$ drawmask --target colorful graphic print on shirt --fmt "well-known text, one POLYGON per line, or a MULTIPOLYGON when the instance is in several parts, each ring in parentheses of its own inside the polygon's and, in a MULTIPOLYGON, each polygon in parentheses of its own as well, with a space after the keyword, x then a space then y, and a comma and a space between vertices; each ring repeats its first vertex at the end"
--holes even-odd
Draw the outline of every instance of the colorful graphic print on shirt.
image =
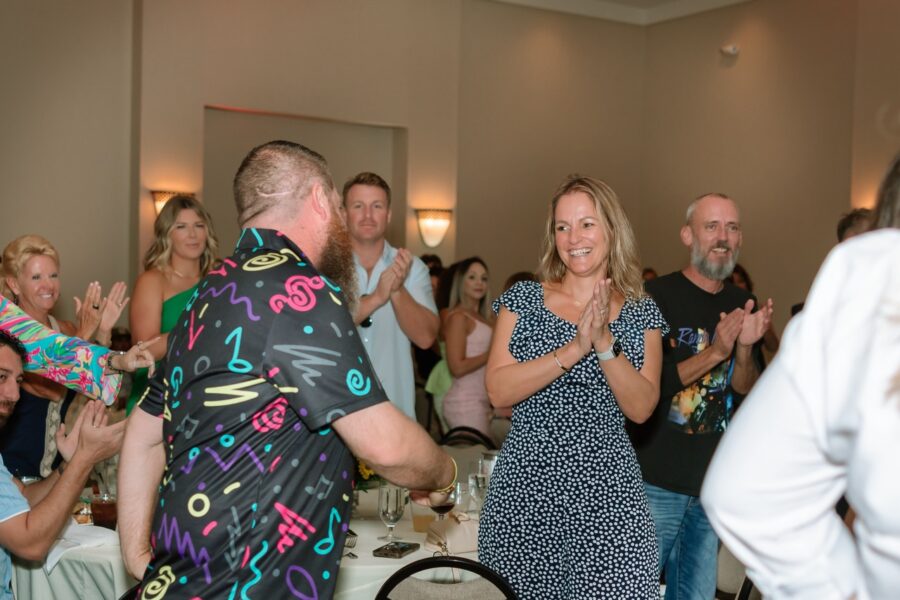
MULTIPOLYGON (((673 396, 667 419, 685 433, 692 434, 724 433, 734 409, 734 399, 730 386, 734 365, 733 359, 718 365, 700 379, 673 396)), ((680 328, 677 337, 671 341, 678 346, 689 346, 694 354, 698 354, 710 345, 711 337, 705 329, 680 328)))
POLYGON ((151 532, 152 559, 140 594, 147 599, 327 598, 333 593, 349 518, 353 460, 346 446, 330 425, 337 418, 386 400, 362 346, 340 290, 316 270, 289 239, 274 230, 250 229, 243 232, 234 255, 223 260, 201 283, 170 334, 166 360, 138 407, 141 411, 161 417, 166 464, 151 532))

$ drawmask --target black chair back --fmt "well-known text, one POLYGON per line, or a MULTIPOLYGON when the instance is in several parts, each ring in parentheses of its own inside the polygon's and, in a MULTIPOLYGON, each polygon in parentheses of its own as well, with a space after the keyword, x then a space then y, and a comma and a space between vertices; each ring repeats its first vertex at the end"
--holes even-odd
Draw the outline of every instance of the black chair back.
POLYGON ((472 572, 493 585, 507 600, 516 600, 517 596, 505 579, 490 568, 476 561, 462 557, 454 556, 435 556, 435 557, 420 559, 401 568, 386 580, 375 597, 375 600, 389 600, 389 595, 399 584, 416 573, 436 568, 448 567, 472 572))
POLYGON ((460 446, 481 445, 490 450, 497 450, 496 446, 493 440, 478 430, 467 426, 459 426, 451 429, 445 433, 439 442, 439 445, 454 446, 460 446))

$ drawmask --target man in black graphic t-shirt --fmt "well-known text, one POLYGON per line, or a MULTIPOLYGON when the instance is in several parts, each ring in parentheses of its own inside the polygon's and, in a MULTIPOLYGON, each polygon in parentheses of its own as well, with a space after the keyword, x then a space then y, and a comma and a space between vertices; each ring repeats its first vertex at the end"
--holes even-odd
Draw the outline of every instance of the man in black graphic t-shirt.
POLYGON ((425 503, 446 501, 446 494, 427 491, 445 488, 455 475, 451 461, 420 427, 390 405, 374 373, 347 308, 354 270, 347 233, 340 216, 339 200, 323 157, 301 146, 287 142, 272 142, 251 151, 235 177, 235 195, 243 230, 234 253, 203 279, 169 336, 166 362, 131 417, 120 462, 119 519, 123 551, 129 571, 141 578, 141 598, 330 598, 333 594, 349 517, 349 499, 355 466, 351 451, 389 479, 413 490, 413 498, 425 503))
POLYGON ((698 500, 705 470, 741 396, 748 392, 759 373, 750 351, 769 325, 772 309, 771 301, 754 313, 755 300, 749 293, 724 281, 735 265, 742 240, 738 211, 734 201, 718 193, 701 196, 688 208, 686 223, 681 232, 682 242, 691 249, 691 262, 686 268, 646 283, 646 288, 656 302, 671 329, 663 341, 664 357, 660 400, 652 417, 644 425, 632 427, 632 437, 641 467, 655 523, 660 552, 660 570, 666 572, 666 599, 711 599, 715 595, 717 539, 698 500))

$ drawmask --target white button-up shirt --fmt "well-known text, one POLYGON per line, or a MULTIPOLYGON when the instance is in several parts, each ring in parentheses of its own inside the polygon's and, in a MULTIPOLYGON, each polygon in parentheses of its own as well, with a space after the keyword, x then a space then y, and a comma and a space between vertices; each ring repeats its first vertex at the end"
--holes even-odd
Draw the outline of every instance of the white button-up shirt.
MULTIPOLYGON (((390 401, 415 421, 415 395, 412 350, 410 341, 400 328, 392 305, 390 300, 371 314, 371 327, 357 327, 370 359, 390 401)), ((431 283, 427 267, 419 258, 413 257, 410 272, 403 285, 416 302, 437 314, 431 283)), ((397 250, 385 241, 382 255, 373 268, 370 276, 354 254, 354 258, 358 283, 358 296, 372 294, 375 290, 382 272, 393 263, 397 250)))
POLYGON ((720 538, 747 567, 748 574, 766 598, 862 600, 900 598, 900 230, 875 231, 844 242, 831 252, 817 277, 803 311, 790 322, 779 353, 749 395, 723 439, 709 469, 702 492, 702 502, 720 538), (857 513, 853 537, 833 509, 842 492, 857 513))

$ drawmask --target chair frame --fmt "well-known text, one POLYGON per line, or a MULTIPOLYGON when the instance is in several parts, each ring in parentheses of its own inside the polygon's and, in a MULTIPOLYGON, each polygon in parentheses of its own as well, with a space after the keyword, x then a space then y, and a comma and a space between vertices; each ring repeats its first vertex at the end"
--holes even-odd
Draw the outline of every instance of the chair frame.
POLYGON ((745 576, 740 589, 736 596, 736 600, 749 600, 750 595, 754 588, 754 584, 749 577, 745 576))
POLYGON ((509 584, 503 577, 486 566, 474 560, 462 557, 449 555, 451 556, 438 556, 421 559, 411 563, 399 569, 383 583, 374 600, 389 600, 389 594, 403 581, 415 573, 436 568, 447 567, 459 569, 475 573, 492 584, 505 595, 508 600, 517 600, 517 597, 509 584))
POLYGON ((445 445, 454 446, 461 442, 465 442, 469 445, 481 445, 490 450, 496 450, 497 448, 494 442, 480 431, 476 429, 466 426, 458 426, 451 429, 444 434, 438 443, 443 446, 445 445))

